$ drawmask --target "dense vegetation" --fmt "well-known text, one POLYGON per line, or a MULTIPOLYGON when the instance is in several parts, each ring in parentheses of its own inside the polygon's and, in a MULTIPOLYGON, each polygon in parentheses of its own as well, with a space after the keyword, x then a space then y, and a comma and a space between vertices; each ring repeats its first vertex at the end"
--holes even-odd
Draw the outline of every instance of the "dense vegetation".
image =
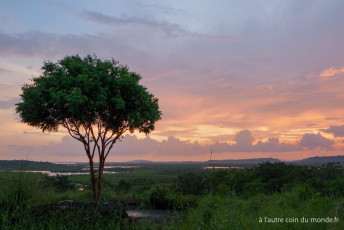
POLYGON ((58 202, 64 200, 92 200, 92 195, 87 175, 79 175, 50 177, 36 173, 0 172, 0 204, 0 229, 343 229, 344 207, 344 170, 339 164, 331 163, 319 167, 291 165, 280 162, 272 163, 266 162, 252 168, 218 170, 214 169, 204 170, 200 165, 188 164, 141 165, 128 173, 106 174, 103 181, 104 185, 103 202, 110 202, 116 206, 116 212, 104 210, 100 204, 95 208, 91 205, 82 205, 74 208, 62 209, 58 206, 58 202), (164 209, 171 210, 176 214, 163 221, 157 223, 148 219, 143 222, 138 222, 123 215, 122 210, 129 206, 141 209, 164 209))

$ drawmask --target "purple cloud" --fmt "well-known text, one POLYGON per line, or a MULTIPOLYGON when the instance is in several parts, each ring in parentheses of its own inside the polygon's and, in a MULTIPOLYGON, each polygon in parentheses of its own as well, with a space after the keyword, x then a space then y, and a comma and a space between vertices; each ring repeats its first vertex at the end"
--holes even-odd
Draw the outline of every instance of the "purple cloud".
POLYGON ((333 148, 333 141, 330 140, 322 136, 320 133, 316 134, 312 134, 306 133, 300 142, 300 146, 311 150, 317 148, 332 150, 333 148))
POLYGON ((325 118, 325 120, 338 120, 340 118, 336 118, 330 117, 329 118, 325 118))
POLYGON ((88 38, 84 36, 68 35, 58 35, 49 33, 39 32, 31 32, 12 34, 8 34, 0 32, 0 50, 1 56, 4 56, 16 54, 27 56, 35 55, 47 55, 50 57, 63 53, 66 54, 67 50, 71 51, 72 50, 77 51, 76 47, 80 47, 80 45, 84 43, 88 38), (80 43, 78 45, 78 39, 80 43), (75 45, 73 49, 73 44, 75 45))
POLYGON ((152 17, 146 18, 129 17, 126 15, 122 15, 122 17, 118 17, 106 15, 98 12, 92 11, 85 11, 77 16, 81 17, 80 18, 94 22, 99 24, 112 25, 136 25, 143 26, 162 31, 170 37, 189 37, 210 39, 219 40, 240 40, 239 38, 231 37, 233 36, 213 35, 203 34, 192 32, 183 28, 178 24, 174 23, 170 23, 164 20, 159 22, 152 17))
MULTIPOLYGON (((163 140, 162 142, 152 139, 148 136, 142 139, 138 139, 136 136, 126 135, 125 137, 116 143, 110 155, 115 156, 141 156, 149 154, 158 155, 187 155, 198 155, 204 153, 208 153, 210 149, 202 147, 198 142, 191 143, 188 141, 182 141, 174 137, 170 136, 167 140, 163 140)), ((65 156, 82 156, 84 153, 83 145, 69 136, 64 136, 60 143, 56 143, 44 146, 35 151, 41 153, 47 152, 52 155, 65 156)))
POLYGON ((0 68, 0 73, 3 73, 10 72, 10 71, 6 69, 0 68))
POLYGON ((125 59, 130 60, 135 59, 139 55, 141 59, 145 54, 137 51, 134 52, 135 48, 132 44, 136 43, 135 38, 129 41, 124 35, 117 34, 113 35, 109 34, 101 34, 91 35, 87 34, 77 35, 68 34, 64 35, 35 31, 12 34, 8 34, 0 32, 0 56, 9 56, 18 55, 32 58, 32 56, 38 56, 41 60, 46 59, 65 56, 69 54, 78 54, 83 55, 95 53, 102 56, 103 58, 110 57, 116 58, 120 56, 122 61, 125 59), (117 56, 113 56, 114 52, 117 56), (105 50, 104 47, 108 47, 105 50))
MULTIPOLYGON (((115 25, 135 25, 142 26, 153 29, 161 31, 165 34, 170 37, 188 37, 209 39, 218 40, 233 40, 231 41, 243 40, 240 38, 231 36, 221 35, 214 35, 204 34, 192 32, 181 27, 183 26, 176 23, 171 23, 165 20, 157 20, 152 16, 140 18, 138 17, 128 16, 122 13, 121 17, 107 15, 99 12, 94 11, 86 10, 79 12, 71 8, 64 4, 50 4, 54 6, 61 8, 64 12, 72 14, 81 19, 93 22, 99 24, 112 26, 115 25)), ((164 11, 171 11, 172 7, 164 7, 164 11)), ((161 9, 162 6, 154 5, 145 5, 148 6, 157 7, 161 9)), ((176 11, 175 9, 172 11, 176 11)))
POLYGON ((254 139, 251 132, 247 130, 245 130, 238 132, 235 136, 234 140, 237 142, 234 144, 230 147, 231 151, 238 152, 242 151, 243 152, 248 152, 252 151, 252 143, 254 139))
POLYGON ((0 83, 0 89, 8 89, 14 87, 8 84, 6 84, 0 83))
POLYGON ((325 132, 334 134, 335 137, 344 137, 344 125, 340 125, 342 126, 330 126, 330 128, 322 130, 323 131, 325 132))
POLYGON ((299 145, 297 144, 291 145, 293 144, 281 143, 279 142, 279 138, 269 138, 267 142, 258 141, 258 142, 255 146, 256 151, 263 152, 286 152, 298 150, 300 149, 299 145))
MULTIPOLYGON (((3 109, 8 109, 14 107, 16 103, 18 103, 20 100, 20 98, 12 98, 6 101, 0 101, 0 108, 3 109)), ((1 84, 0 87, 1 89, 1 84)))
POLYGON ((214 152, 224 153, 225 152, 287 152, 291 151, 300 150, 299 144, 294 144, 280 143, 278 138, 269 138, 267 142, 258 141, 256 145, 251 145, 254 139, 251 132, 247 130, 243 130, 236 134, 234 139, 236 143, 231 145, 225 142, 216 142, 214 145, 214 152))
POLYGON ((310 127, 318 125, 315 123, 309 123, 311 124, 307 124, 307 127, 310 127))

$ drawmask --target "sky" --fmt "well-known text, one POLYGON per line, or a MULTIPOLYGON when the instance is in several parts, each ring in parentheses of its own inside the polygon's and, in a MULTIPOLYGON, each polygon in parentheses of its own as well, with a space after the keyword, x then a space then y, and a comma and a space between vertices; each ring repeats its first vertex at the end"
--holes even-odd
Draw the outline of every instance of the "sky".
POLYGON ((82 144, 68 136, 68 132, 61 127, 58 132, 47 133, 23 123, 15 111, 15 104, 20 101, 21 87, 40 75, 43 62, 49 60, 55 62, 68 55, 81 55, 94 54, 103 59, 113 58, 142 76, 141 84, 157 97, 163 114, 154 131, 147 136, 140 133, 128 134, 115 145, 107 160, 113 162, 139 159, 158 161, 208 161, 212 150, 212 159, 241 159, 270 157, 285 160, 295 160, 315 156, 344 155, 344 0, 292 0, 284 1, 268 0, 256 1, 208 0, 170 1, 146 0, 92 1, 88 0, 62 1, 18 1, 0 1, 0 160, 22 159, 60 162, 87 161, 82 144))

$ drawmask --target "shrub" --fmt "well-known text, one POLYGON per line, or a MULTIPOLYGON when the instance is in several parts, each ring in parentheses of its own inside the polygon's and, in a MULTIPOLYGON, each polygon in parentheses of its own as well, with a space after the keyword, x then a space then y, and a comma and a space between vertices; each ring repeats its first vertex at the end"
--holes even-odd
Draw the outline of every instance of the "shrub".
POLYGON ((132 187, 130 183, 128 183, 125 179, 121 179, 118 183, 117 186, 117 190, 119 191, 128 192, 131 188, 132 187))
POLYGON ((43 179, 41 183, 42 183, 43 187, 48 188, 53 188, 57 190, 58 191, 64 191, 75 188, 74 187, 74 186, 67 176, 65 175, 60 175, 58 173, 56 177, 46 176, 43 179))

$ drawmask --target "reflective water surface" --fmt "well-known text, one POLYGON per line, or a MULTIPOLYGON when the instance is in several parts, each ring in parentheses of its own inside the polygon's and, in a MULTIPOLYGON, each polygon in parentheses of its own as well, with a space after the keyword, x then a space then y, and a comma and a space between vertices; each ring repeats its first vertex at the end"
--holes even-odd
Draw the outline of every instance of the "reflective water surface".
MULTIPOLYGON (((60 176, 64 175, 68 176, 71 175, 88 175, 91 173, 87 172, 60 172, 42 171, 24 170, 0 170, 0 172, 21 172, 38 173, 47 174, 49 176, 55 176, 60 175, 60 176)), ((102 172, 105 174, 109 174, 126 173, 131 173, 129 172, 123 172, 107 171, 102 172)))
POLYGON ((162 222, 169 218, 173 217, 173 216, 178 218, 181 214, 181 212, 178 212, 170 210, 147 210, 131 209, 127 209, 126 212, 128 215, 130 217, 139 221, 142 220, 148 220, 156 222, 162 222))

